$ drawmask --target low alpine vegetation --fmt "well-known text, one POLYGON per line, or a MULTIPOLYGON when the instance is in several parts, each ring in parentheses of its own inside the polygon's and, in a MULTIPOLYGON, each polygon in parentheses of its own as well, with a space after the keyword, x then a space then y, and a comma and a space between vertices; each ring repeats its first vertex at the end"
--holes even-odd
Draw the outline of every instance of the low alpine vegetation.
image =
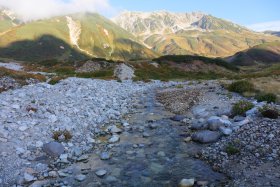
POLYGON ((263 117, 273 119, 277 119, 279 117, 280 113, 278 109, 274 107, 269 105, 266 105, 262 108, 258 110, 261 112, 261 113, 263 117))
POLYGON ((261 93, 257 95, 256 98, 258 102, 267 101, 265 102, 271 103, 275 103, 277 99, 277 96, 275 94, 271 93, 261 93))
POLYGON ((228 86, 228 90, 232 92, 236 92, 237 93, 242 94, 246 92, 253 92, 254 90, 254 86, 251 82, 244 80, 240 81, 238 81, 234 82, 228 86))
POLYGON ((240 115, 245 116, 246 111, 247 111, 253 108, 254 106, 251 102, 245 101, 240 101, 236 103, 235 103, 233 107, 232 111, 234 115, 240 115))
POLYGON ((63 141, 67 142, 71 140, 73 136, 72 135, 70 131, 66 130, 57 130, 59 131, 54 131, 53 134, 52 138, 57 141, 63 142, 63 141))

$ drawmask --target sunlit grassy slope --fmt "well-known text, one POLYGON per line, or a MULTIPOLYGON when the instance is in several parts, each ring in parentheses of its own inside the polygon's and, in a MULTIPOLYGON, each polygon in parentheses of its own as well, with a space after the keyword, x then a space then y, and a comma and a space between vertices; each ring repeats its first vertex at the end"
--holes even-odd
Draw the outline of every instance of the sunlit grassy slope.
POLYGON ((73 20, 81 25, 81 33, 78 42, 79 48, 71 43, 70 38, 69 29, 67 24, 67 20, 65 16, 57 17, 50 19, 32 22, 13 28, 8 32, 0 36, 0 57, 15 58, 19 60, 32 60, 38 61, 47 60, 51 58, 50 52, 52 52, 53 59, 66 60, 89 58, 93 56, 119 60, 138 58, 154 58, 157 54, 142 45, 138 43, 137 39, 127 32, 102 16, 95 14, 86 13, 84 14, 69 15, 73 20))

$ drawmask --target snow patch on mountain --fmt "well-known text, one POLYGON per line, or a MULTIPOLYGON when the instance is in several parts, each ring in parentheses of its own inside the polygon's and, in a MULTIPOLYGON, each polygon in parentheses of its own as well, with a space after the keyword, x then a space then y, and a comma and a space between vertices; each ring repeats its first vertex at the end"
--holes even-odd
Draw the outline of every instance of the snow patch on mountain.
POLYGON ((85 53, 90 56, 96 56, 94 55, 88 51, 80 48, 79 43, 78 45, 78 41, 79 41, 82 30, 81 31, 81 26, 80 22, 76 21, 73 20, 72 17, 68 16, 66 16, 67 21, 67 25, 69 29, 70 41, 74 46, 75 46, 81 51, 85 53))

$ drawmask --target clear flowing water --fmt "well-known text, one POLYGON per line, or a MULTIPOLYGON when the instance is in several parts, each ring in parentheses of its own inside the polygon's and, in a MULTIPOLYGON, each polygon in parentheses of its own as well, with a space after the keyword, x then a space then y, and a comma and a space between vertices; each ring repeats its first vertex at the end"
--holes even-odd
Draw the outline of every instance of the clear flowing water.
POLYGON ((142 97, 141 102, 142 107, 138 108, 136 113, 132 114, 129 119, 131 130, 124 132, 120 135, 120 141, 117 146, 113 147, 109 152, 112 154, 112 158, 106 161, 101 161, 97 155, 91 155, 90 161, 83 166, 87 167, 91 170, 102 169, 107 169, 107 174, 101 178, 96 176, 94 172, 89 172, 87 180, 79 184, 82 186, 133 186, 131 187, 149 186, 153 187, 160 186, 177 186, 182 178, 194 178, 200 181, 208 181, 214 186, 222 186, 227 179, 224 175, 213 171, 205 162, 198 160, 192 156, 204 147, 191 142, 187 143, 183 141, 187 135, 185 131, 186 127, 177 122, 171 121, 169 118, 174 115, 168 112, 160 105, 156 102, 154 92, 151 92, 142 97), (154 126, 151 128, 151 123, 154 126))

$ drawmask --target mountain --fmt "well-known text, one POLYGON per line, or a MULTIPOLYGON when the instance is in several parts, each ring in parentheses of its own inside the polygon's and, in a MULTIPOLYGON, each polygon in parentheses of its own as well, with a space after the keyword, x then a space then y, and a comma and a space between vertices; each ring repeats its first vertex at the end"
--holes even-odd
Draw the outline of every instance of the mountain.
POLYGON ((186 13, 172 13, 165 11, 160 11, 156 12, 145 13, 141 12, 124 12, 111 20, 123 28, 132 33, 147 46, 159 53, 164 55, 173 54, 192 54, 213 57, 224 57, 229 56, 241 51, 262 43, 280 40, 279 38, 251 31, 246 28, 225 20, 206 14, 200 12, 186 13))
POLYGON ((280 31, 266 31, 263 33, 274 35, 280 37, 280 31))
POLYGON ((6 9, 0 9, 0 34, 6 31, 11 28, 16 26, 22 22, 16 17, 16 16, 13 12, 6 9))
POLYGON ((235 65, 245 66, 249 66, 261 64, 266 64, 264 65, 278 63, 280 64, 280 41, 276 42, 267 43, 259 45, 238 53, 228 58, 227 60, 231 63, 235 65))
POLYGON ((0 34, 0 57, 13 58, 18 60, 37 61, 41 61, 55 59, 62 61, 79 60, 87 58, 98 57, 120 60, 125 60, 139 58, 152 58, 156 56, 156 53, 147 48, 138 42, 138 40, 131 34, 104 17, 97 14, 87 13, 81 13, 65 16, 57 17, 25 23, 12 28, 4 33, 0 34))

